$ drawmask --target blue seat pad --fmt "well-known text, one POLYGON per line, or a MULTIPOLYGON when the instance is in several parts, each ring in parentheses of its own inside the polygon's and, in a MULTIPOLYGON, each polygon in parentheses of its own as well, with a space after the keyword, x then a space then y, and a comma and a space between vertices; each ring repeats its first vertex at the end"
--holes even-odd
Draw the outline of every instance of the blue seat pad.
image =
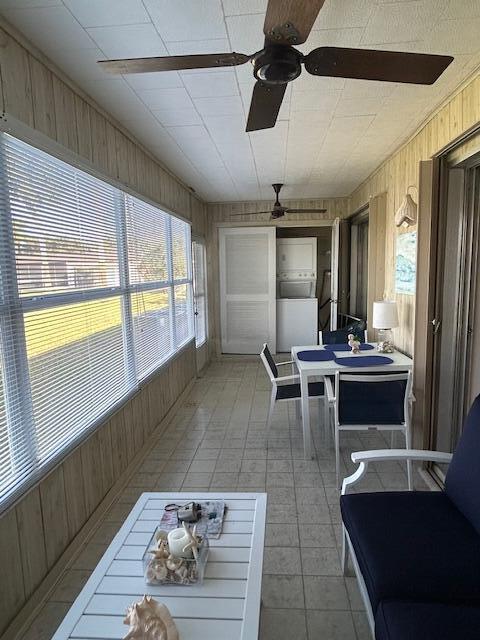
POLYGON ((438 601, 467 604, 480 604, 480 538, 472 526, 443 492, 384 492, 344 495, 340 501, 342 518, 350 537, 369 595, 374 613, 380 601, 385 599, 438 601))
MULTIPOLYGON (((300 398, 301 394, 300 384, 291 384, 279 386, 277 388, 276 400, 300 398)), ((308 384, 309 396, 324 396, 324 386, 323 382, 312 382, 308 384)))
POLYGON ((461 605, 452 605, 439 603, 396 601, 386 601, 379 604, 375 618, 375 634, 376 640, 477 640, 480 636, 480 607, 461 605))

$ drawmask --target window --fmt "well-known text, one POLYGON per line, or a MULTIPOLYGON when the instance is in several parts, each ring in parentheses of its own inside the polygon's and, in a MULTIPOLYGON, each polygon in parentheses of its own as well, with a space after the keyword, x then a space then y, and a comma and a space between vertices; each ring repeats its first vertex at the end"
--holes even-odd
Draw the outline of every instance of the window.
POLYGON ((189 225, 149 204, 5 134, 0 136, 0 505, 10 504, 11 500, 129 394, 137 388, 139 383, 193 337, 193 299, 189 225))
POLYGON ((199 347, 204 344, 207 338, 207 317, 206 294, 206 254, 205 245, 201 242, 196 240, 192 243, 193 259, 193 277, 194 299, 195 332, 196 346, 199 347))

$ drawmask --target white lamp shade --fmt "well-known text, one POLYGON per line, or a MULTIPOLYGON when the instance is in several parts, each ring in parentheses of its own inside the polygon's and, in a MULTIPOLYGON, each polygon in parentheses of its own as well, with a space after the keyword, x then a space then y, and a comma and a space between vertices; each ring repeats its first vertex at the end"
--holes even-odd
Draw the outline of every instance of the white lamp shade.
POLYGON ((397 306, 396 301, 377 301, 373 303, 373 310, 372 327, 378 329, 389 329, 397 327, 399 326, 397 306))

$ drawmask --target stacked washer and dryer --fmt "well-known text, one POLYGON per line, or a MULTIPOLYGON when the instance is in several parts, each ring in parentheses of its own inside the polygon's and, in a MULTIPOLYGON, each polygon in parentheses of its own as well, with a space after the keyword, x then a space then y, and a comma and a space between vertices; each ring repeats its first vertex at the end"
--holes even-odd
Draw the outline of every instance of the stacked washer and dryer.
POLYGON ((277 239, 276 255, 277 259, 277 314, 277 352, 289 352, 292 346, 309 345, 318 344, 318 300, 316 296, 317 270, 317 237, 300 237, 298 238, 285 238, 277 239))

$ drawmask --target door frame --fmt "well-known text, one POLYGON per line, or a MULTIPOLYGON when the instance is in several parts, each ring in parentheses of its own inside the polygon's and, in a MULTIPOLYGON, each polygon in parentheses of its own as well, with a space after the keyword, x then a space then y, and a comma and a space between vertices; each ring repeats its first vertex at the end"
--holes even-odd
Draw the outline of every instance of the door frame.
MULTIPOLYGON (((414 385, 413 389, 415 400, 413 414, 413 447, 431 449, 435 441, 435 420, 436 392, 434 382, 438 367, 438 343, 435 339, 435 320, 439 307, 440 292, 437 285, 440 268, 442 244, 441 237, 443 220, 442 213, 446 208, 446 192, 447 182, 445 178, 447 167, 447 157, 457 157, 463 161, 474 154, 475 140, 480 135, 480 124, 466 131, 463 135, 450 143, 430 159, 419 163, 419 190, 417 240, 417 274, 424 274, 421 278, 417 276, 415 302, 416 306, 414 328, 414 385)), ((433 474, 431 465, 427 470, 438 485, 442 479, 433 474)))

